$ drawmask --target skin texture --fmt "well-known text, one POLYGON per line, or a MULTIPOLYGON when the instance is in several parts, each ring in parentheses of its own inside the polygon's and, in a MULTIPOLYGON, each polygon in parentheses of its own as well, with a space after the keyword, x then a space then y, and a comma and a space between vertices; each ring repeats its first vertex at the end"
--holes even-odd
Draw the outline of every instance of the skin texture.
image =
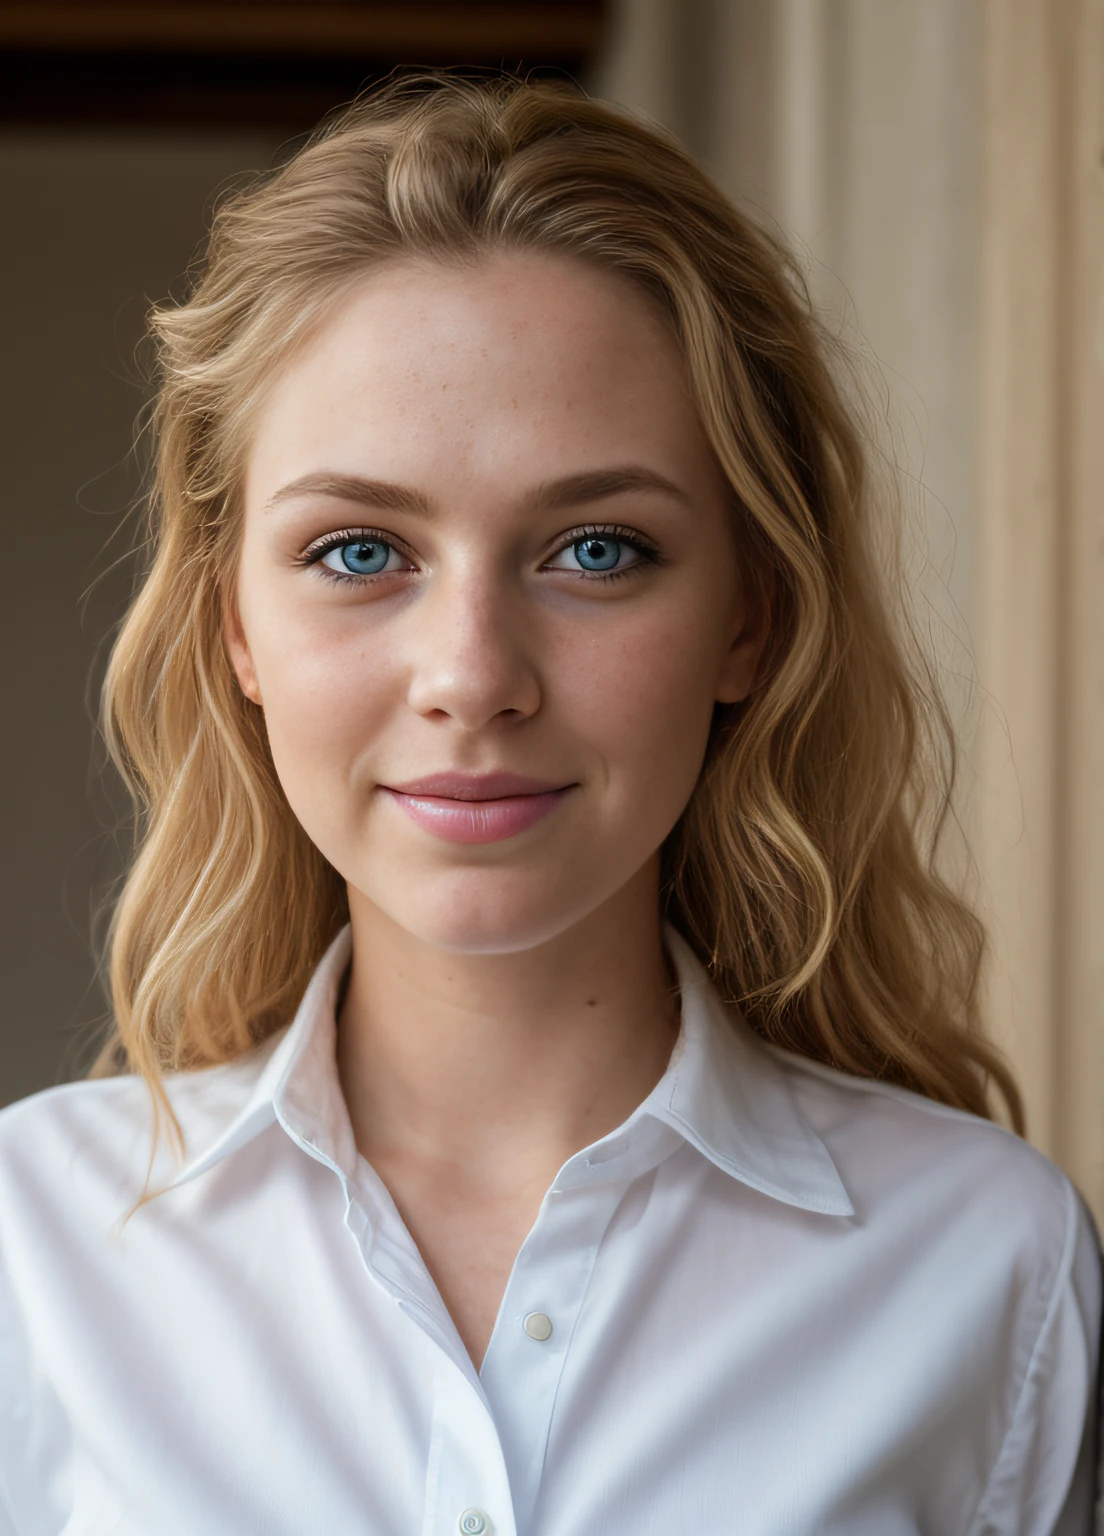
POLYGON ((226 618, 226 644, 241 688, 263 708, 277 772, 295 815, 348 884, 354 958, 338 1028, 338 1067, 359 1148, 387 1184, 477 1365, 482 1360, 515 1255, 559 1166, 624 1119, 664 1072, 678 1024, 659 939, 658 850, 684 808, 700 771, 715 700, 738 700, 750 689, 762 639, 743 600, 730 494, 698 423, 667 318, 627 281, 566 258, 508 254, 465 268, 406 262, 365 276, 275 378, 260 409, 248 464, 239 573, 226 618), (444 841, 407 816, 387 787, 457 769, 470 774, 509 771, 562 791, 544 819, 508 838, 470 845, 444 841), (328 535, 389 540, 386 570, 350 581, 337 548, 313 564, 303 557, 328 535), (583 572, 572 544, 586 529, 631 531, 644 554, 622 541, 615 580, 583 572), (638 484, 567 483, 573 477, 632 470, 638 484))

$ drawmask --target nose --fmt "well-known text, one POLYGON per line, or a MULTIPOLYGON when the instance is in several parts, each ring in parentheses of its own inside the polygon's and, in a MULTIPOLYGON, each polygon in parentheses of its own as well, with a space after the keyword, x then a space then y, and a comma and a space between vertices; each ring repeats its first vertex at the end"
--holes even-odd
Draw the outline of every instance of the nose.
POLYGON ((489 572, 472 571, 438 579, 411 612, 412 634, 408 705, 425 718, 449 719, 466 730, 479 730, 493 721, 525 720, 537 712, 541 702, 541 686, 535 662, 533 622, 519 594, 489 572))

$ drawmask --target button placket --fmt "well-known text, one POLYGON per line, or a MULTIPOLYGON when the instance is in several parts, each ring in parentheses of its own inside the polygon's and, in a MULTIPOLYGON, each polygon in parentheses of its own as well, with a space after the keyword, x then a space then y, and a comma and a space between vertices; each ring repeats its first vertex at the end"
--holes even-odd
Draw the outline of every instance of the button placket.
POLYGON ((434 1385, 434 1415, 427 1473, 423 1536, 517 1536, 511 1486, 497 1429, 477 1378, 474 1384, 443 1356, 438 1359, 434 1385))
POLYGON ((602 1238, 625 1189, 611 1182, 551 1191, 515 1262, 480 1376, 498 1430, 512 1489, 514 1516, 520 1529, 527 1529, 536 1502, 557 1392, 575 1322, 583 1305, 602 1238))
POLYGON ((537 1500, 555 1404, 576 1324, 589 1291, 600 1250, 610 1223, 629 1188, 684 1142, 673 1129, 650 1116, 642 1116, 629 1135, 623 1132, 570 1159, 560 1171, 515 1262, 479 1378, 496 1425, 511 1485, 514 1518, 522 1531, 529 1529, 537 1500), (536 1338, 525 1325, 530 1318, 541 1332, 540 1316, 551 1326, 544 1338, 536 1338))
POLYGON ((516 1536, 511 1491, 501 1444, 479 1377, 413 1241, 388 1201, 379 1198, 378 1178, 370 1168, 359 1177, 357 1196, 347 1206, 346 1223, 359 1247, 366 1274, 390 1296, 418 1333, 411 1346, 424 1354, 433 1376, 433 1419, 427 1460, 422 1536, 453 1536, 461 1528, 467 1536, 516 1536), (483 1520, 483 1525, 459 1526, 460 1519, 483 1520))

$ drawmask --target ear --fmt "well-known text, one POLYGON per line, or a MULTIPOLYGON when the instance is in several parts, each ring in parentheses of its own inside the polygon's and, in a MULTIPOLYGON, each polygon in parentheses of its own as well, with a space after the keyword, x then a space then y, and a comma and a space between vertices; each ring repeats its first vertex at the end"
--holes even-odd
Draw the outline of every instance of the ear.
POLYGON ((737 627, 722 661, 717 683, 716 700, 722 703, 735 703, 744 700, 751 691, 755 683, 770 624, 770 604, 765 593, 753 592, 740 602, 740 612, 737 627))
POLYGON ((228 657, 242 693, 255 704, 262 705, 262 699, 253 660, 240 618, 235 595, 232 593, 223 597, 223 637, 228 657))

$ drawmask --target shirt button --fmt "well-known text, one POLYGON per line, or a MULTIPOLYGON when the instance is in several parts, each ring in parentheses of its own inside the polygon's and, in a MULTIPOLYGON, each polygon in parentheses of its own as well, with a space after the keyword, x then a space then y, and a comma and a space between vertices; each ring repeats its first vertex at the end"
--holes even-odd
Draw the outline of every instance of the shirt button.
POLYGON ((541 1312, 534 1312, 529 1314, 524 1318, 523 1327, 528 1336, 537 1341, 543 1342, 549 1338, 553 1331, 553 1324, 547 1315, 541 1312))
POLYGON ((466 1536, 488 1536, 491 1531, 491 1526, 488 1518, 481 1509, 469 1508, 460 1515, 458 1525, 461 1532, 466 1536))

